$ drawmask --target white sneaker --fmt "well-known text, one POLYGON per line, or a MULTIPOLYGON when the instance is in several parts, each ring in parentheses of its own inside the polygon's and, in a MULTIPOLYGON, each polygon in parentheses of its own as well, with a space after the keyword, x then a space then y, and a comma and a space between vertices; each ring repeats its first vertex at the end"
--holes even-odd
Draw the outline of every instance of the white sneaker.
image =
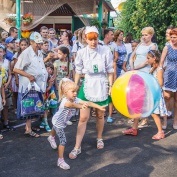
POLYGON ((66 123, 67 125, 71 125, 74 124, 70 121, 67 121, 66 123))
POLYGON ((51 136, 50 135, 47 139, 49 142, 52 148, 53 149, 57 149, 57 145, 55 141, 55 138, 51 136))
POLYGON ((69 170, 70 168, 70 166, 63 160, 65 159, 59 160, 58 158, 57 165, 58 166, 63 169, 65 170, 69 170))

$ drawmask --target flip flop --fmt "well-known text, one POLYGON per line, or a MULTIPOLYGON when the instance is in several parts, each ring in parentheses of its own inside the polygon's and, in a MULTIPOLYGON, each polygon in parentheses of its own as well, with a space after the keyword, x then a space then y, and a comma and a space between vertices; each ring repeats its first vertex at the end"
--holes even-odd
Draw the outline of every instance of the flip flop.
POLYGON ((32 131, 30 132, 26 132, 23 134, 36 138, 40 137, 40 135, 32 131))

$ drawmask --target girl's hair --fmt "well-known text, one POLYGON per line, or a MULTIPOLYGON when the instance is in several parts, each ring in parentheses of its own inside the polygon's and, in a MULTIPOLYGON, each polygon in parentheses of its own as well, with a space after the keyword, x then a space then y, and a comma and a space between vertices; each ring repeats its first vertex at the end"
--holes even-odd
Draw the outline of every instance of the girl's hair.
POLYGON ((91 33, 86 34, 86 39, 90 40, 94 40, 93 39, 95 40, 98 39, 98 33, 94 32, 89 32, 91 33))
POLYGON ((121 30, 116 30, 114 33, 114 41, 116 42, 118 37, 121 33, 125 33, 121 30))
POLYGON ((78 32, 78 40, 82 45, 83 41, 83 33, 85 33, 85 27, 81 28, 78 32))
POLYGON ((77 85, 71 80, 67 78, 63 78, 60 82, 59 84, 58 93, 59 97, 59 101, 61 101, 64 96, 64 95, 68 90, 72 89, 76 90, 77 89, 77 85))
MULTIPOLYGON (((20 39, 19 43, 19 47, 22 42, 26 42, 28 47, 29 43, 28 39, 23 38, 21 39, 20 39)), ((19 53, 18 51, 17 57, 19 57, 19 56, 22 52, 21 48, 19 48, 19 53)))
POLYGON ((67 35, 70 46, 73 46, 73 42, 72 39, 73 35, 72 35, 71 31, 67 30, 65 31, 64 31, 67 35))
POLYGON ((170 32, 170 36, 173 35, 177 35, 177 28, 173 28, 170 32))
POLYGON ((158 63, 160 63, 161 54, 160 53, 158 50, 150 50, 148 53, 149 56, 155 58, 155 62, 158 63))
POLYGON ((60 50, 62 53, 67 55, 67 65, 68 75, 69 73, 69 64, 70 66, 69 56, 70 52, 69 54, 69 49, 67 47, 63 46, 59 47, 58 50, 60 50))
POLYGON ((123 42, 127 43, 131 43, 131 42, 133 39, 132 33, 127 33, 126 38, 125 36, 125 41, 123 42))
POLYGON ((155 31, 154 33, 154 28, 152 27, 146 27, 141 30, 141 33, 144 32, 145 32, 151 35, 154 35, 155 31))
POLYGON ((54 70, 54 65, 50 62, 46 62, 45 65, 46 68, 49 67, 53 70, 54 70))

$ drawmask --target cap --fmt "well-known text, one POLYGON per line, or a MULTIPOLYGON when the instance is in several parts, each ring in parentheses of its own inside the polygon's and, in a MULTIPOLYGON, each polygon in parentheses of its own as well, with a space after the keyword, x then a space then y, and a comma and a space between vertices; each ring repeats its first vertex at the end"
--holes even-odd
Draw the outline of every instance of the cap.
POLYGON ((16 40, 12 37, 8 37, 5 39, 5 43, 8 44, 12 42, 13 41, 14 41, 16 40))
POLYGON ((31 32, 30 39, 31 40, 32 40, 36 43, 43 43, 43 40, 41 35, 39 35, 41 34, 37 32, 33 32, 32 34, 31 32))
POLYGON ((87 34, 91 32, 95 32, 95 33, 99 34, 98 29, 94 26, 87 26, 85 30, 85 34, 87 34))

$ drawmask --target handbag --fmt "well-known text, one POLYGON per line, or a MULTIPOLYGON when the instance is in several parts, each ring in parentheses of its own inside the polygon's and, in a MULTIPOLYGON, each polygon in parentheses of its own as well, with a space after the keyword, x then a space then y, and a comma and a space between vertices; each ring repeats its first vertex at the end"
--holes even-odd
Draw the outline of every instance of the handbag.
POLYGON ((33 83, 29 83, 28 87, 25 92, 22 96, 21 105, 21 116, 25 117, 26 116, 36 115, 40 115, 44 113, 44 106, 42 92, 41 92, 39 87, 35 82, 33 83))

